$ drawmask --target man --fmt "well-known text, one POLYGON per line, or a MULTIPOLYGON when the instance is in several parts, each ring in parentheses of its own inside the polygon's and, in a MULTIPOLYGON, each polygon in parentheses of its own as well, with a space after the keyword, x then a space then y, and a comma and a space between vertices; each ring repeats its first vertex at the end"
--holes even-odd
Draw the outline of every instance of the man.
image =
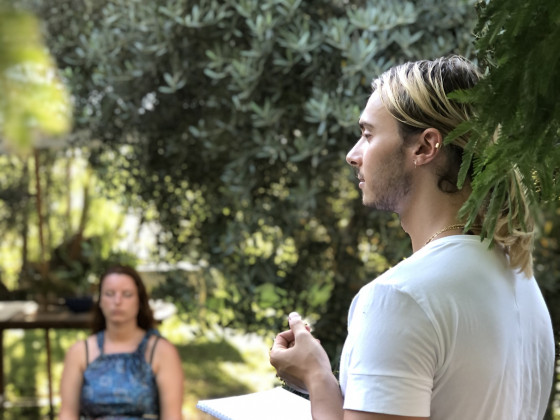
MULTIPOLYGON (((373 92, 360 118, 361 137, 346 158, 356 171, 365 206, 398 213, 403 228, 411 237, 413 254, 362 289, 352 302, 348 322, 348 335, 341 356, 339 384, 332 373, 327 355, 295 313, 290 315, 290 330, 278 334, 270 354, 270 360, 280 376, 292 385, 309 391, 313 417, 319 420, 339 419, 350 420, 428 419, 437 420, 520 420, 543 419, 550 394, 554 364, 554 342, 550 317, 532 273, 533 222, 517 210, 526 203, 522 190, 518 187, 515 169, 510 174, 511 188, 506 189, 492 247, 478 235, 480 227, 465 228, 465 223, 458 219, 458 212, 470 193, 472 167, 462 188, 457 188, 457 179, 467 136, 444 145, 445 136, 473 113, 468 106, 447 99, 452 90, 471 88, 480 76, 472 64, 460 57, 454 56, 435 60, 408 63, 389 70, 372 82, 373 92)), ((481 223, 486 215, 483 207, 479 216, 481 223)))

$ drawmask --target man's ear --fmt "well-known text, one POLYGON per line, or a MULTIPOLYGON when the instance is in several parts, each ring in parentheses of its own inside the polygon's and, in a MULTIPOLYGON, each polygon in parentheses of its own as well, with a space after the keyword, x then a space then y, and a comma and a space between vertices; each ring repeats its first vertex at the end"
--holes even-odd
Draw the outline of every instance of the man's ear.
POLYGON ((429 163, 436 157, 443 146, 443 138, 440 131, 434 128, 426 128, 417 138, 417 140, 414 146, 414 159, 417 166, 429 163))

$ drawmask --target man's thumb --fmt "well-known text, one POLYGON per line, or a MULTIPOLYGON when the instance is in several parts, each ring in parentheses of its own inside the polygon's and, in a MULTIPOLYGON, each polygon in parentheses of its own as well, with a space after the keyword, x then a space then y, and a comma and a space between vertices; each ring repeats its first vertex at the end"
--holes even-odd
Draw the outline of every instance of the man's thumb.
POLYGON ((305 330, 305 325, 302 320, 300 315, 296 312, 293 312, 289 314, 288 319, 290 327, 294 333, 299 330, 301 329, 305 330))

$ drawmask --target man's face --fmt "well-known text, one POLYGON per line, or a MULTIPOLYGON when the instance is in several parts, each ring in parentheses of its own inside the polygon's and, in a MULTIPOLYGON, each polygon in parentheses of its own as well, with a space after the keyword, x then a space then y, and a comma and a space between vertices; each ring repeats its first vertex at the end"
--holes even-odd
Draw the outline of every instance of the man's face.
POLYGON ((395 119, 385 108, 378 93, 374 92, 370 97, 359 121, 361 132, 361 137, 347 155, 346 161, 356 169, 359 185, 362 190, 364 205, 382 210, 400 213, 410 190, 411 183, 412 159, 406 159, 406 150, 395 119))

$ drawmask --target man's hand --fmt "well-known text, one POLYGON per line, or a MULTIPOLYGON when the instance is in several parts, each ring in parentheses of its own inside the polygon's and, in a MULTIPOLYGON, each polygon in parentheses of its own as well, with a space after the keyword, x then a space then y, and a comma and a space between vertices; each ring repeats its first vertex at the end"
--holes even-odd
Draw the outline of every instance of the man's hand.
POLYGON ((276 368, 278 376, 284 380, 288 385, 301 392, 307 392, 310 384, 314 377, 326 374, 326 372, 331 372, 331 366, 327 355, 317 339, 313 337, 308 326, 302 321, 300 315, 294 312, 290 314, 289 319, 290 330, 279 333, 275 338, 273 346, 270 351, 270 363, 276 368))

